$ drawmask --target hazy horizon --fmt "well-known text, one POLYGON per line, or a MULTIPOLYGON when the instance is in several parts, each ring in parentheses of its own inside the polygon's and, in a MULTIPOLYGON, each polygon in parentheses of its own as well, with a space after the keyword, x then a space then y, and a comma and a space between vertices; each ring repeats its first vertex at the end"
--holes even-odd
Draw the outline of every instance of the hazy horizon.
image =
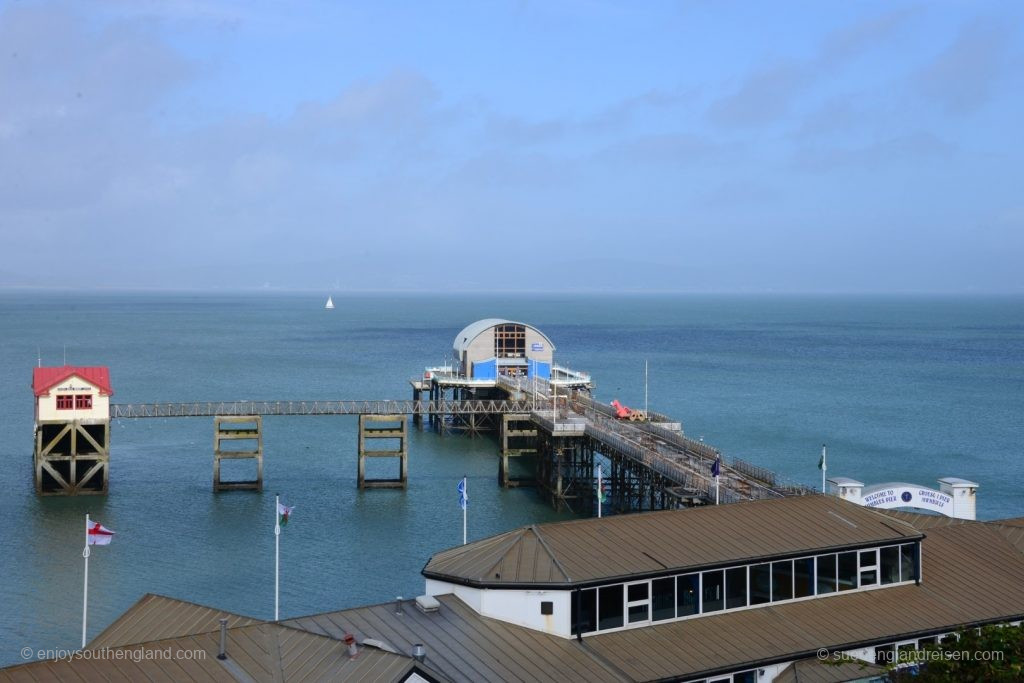
POLYGON ((412 4, 202 0, 0 1, 0 289, 57 291, 592 292, 727 294, 1024 294, 1024 201, 1019 190, 1024 144, 1017 130, 1024 115, 1024 5, 1001 3, 664 1, 638 4, 603 1, 412 4))

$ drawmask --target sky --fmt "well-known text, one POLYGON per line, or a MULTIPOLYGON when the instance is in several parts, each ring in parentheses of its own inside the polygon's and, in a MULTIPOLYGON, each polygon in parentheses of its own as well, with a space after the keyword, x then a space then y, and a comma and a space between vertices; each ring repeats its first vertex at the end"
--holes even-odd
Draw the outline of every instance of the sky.
POLYGON ((777 2, 558 0, 466 3, 164 0, 0 1, 0 286, 70 289, 489 291, 1024 293, 1024 2, 781 1, 777 2))

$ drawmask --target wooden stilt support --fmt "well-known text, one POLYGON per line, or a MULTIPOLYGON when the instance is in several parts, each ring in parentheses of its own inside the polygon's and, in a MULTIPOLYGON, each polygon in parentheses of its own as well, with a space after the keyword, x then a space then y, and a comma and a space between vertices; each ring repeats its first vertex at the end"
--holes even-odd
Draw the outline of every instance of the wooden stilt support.
POLYGON ((60 495, 107 494, 109 484, 109 445, 110 427, 109 420, 95 419, 68 421, 40 421, 35 426, 34 465, 34 482, 37 495, 60 495))
POLYGON ((213 488, 214 492, 228 490, 250 490, 263 491, 263 459, 262 416, 215 416, 214 421, 214 443, 213 488), (221 463, 222 459, 252 459, 256 461, 256 478, 252 480, 241 480, 223 481, 221 477, 221 463), (247 450, 233 448, 223 450, 224 441, 234 444, 253 447, 247 450))
POLYGON ((510 471, 510 458, 526 455, 536 456, 538 452, 537 443, 537 428, 532 422, 529 414, 502 414, 500 424, 500 441, 501 449, 499 457, 499 485, 505 488, 536 484, 536 478, 513 477, 510 471))
POLYGON ((408 476, 408 452, 407 415, 360 415, 359 419, 357 484, 359 489, 370 488, 406 488, 408 476), (388 457, 399 459, 399 476, 395 478, 366 478, 366 459, 369 457, 379 458, 388 457), (371 450, 367 448, 367 441, 375 439, 397 439, 399 444, 397 449, 379 450, 371 450))

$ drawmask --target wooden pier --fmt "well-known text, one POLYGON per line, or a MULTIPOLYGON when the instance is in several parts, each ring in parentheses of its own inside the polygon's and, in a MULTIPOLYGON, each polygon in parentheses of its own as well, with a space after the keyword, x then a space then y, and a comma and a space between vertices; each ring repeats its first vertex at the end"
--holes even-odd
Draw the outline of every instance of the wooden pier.
MULTIPOLYGON (((683 436, 678 420, 651 411, 647 421, 620 420, 613 409, 589 397, 589 377, 564 373, 554 380, 499 375, 487 381, 461 378, 438 372, 427 378, 412 380, 413 400, 350 400, 109 403, 109 415, 88 425, 68 420, 37 423, 35 467, 36 490, 41 494, 106 493, 109 470, 109 420, 188 417, 214 418, 213 490, 263 490, 263 418, 274 416, 358 416, 357 484, 359 488, 406 488, 409 479, 408 416, 415 426, 442 434, 495 432, 498 439, 497 481, 503 487, 533 485, 553 506, 587 514, 596 509, 595 465, 603 464, 610 499, 604 506, 609 513, 709 504, 717 499, 710 465, 722 455, 712 446, 683 436), (227 481, 220 474, 223 460, 249 460, 255 465, 255 478, 227 481), (392 459, 398 462, 394 477, 367 476, 367 460, 392 459), (390 440, 386 448, 374 448, 390 440)), ((717 497, 720 503, 812 493, 811 488, 783 483, 774 473, 738 460, 723 459, 717 497)))

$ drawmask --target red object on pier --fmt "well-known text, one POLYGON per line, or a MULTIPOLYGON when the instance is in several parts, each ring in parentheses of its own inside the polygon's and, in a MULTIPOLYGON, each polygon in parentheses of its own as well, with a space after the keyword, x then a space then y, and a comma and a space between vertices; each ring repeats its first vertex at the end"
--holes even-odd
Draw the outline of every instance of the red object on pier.
POLYGON ((109 374, 109 368, 105 366, 82 367, 65 365, 57 367, 39 367, 33 368, 33 389, 36 397, 47 394, 50 389, 73 376, 77 376, 98 387, 103 395, 113 395, 109 374))

